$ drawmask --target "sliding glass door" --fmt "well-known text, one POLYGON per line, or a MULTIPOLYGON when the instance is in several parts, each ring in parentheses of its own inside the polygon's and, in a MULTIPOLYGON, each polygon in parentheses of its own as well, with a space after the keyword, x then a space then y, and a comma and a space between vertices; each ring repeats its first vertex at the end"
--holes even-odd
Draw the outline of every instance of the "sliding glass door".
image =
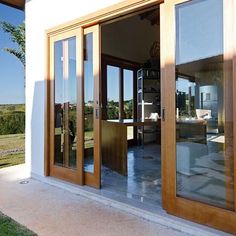
POLYGON ((236 232, 235 222, 236 218, 235 207, 235 145, 234 134, 235 109, 234 98, 235 88, 233 65, 233 0, 203 0, 177 1, 170 1, 162 6, 161 12, 162 16, 162 56, 163 78, 162 84, 163 94, 163 112, 165 116, 162 128, 164 129, 163 136, 162 149, 164 162, 163 166, 164 180, 165 185, 163 191, 164 206, 168 212, 202 223, 210 225, 226 231, 236 232))
POLYGON ((80 28, 64 33, 59 34, 50 38, 50 129, 50 175, 72 182, 80 184, 87 184, 96 187, 100 187, 100 100, 99 96, 100 92, 99 75, 99 25, 84 29, 80 28))

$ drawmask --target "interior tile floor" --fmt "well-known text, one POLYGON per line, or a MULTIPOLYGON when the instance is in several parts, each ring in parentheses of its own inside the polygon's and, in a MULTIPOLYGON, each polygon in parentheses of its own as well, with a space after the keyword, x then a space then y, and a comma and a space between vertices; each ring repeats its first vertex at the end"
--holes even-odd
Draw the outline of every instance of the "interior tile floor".
POLYGON ((122 197, 125 197, 150 206, 161 206, 161 152, 160 145, 154 144, 147 144, 142 148, 138 146, 133 147, 128 149, 128 176, 124 176, 103 166, 102 171, 102 190, 108 192, 113 193, 122 197))
MULTIPOLYGON (((194 156, 182 155, 181 161, 183 164, 188 163, 188 157, 189 159, 189 167, 190 175, 184 174, 180 171, 177 171, 177 194, 187 198, 192 199, 225 208, 231 209, 234 203, 231 199, 226 199, 227 193, 231 196, 233 196, 233 183, 229 175, 227 175, 227 166, 224 158, 222 134, 216 135, 207 135, 207 144, 197 144, 208 151, 203 155, 198 155, 196 150, 186 150, 191 152, 195 152, 194 156)), ((102 168, 102 191, 105 196, 108 193, 119 198, 124 202, 132 201, 141 206, 139 207, 148 207, 148 209, 156 207, 161 207, 161 149, 160 145, 154 144, 144 145, 143 150, 139 145, 128 149, 128 176, 124 176, 104 166, 102 168)), ((189 146, 189 142, 182 142, 183 145, 189 146)))

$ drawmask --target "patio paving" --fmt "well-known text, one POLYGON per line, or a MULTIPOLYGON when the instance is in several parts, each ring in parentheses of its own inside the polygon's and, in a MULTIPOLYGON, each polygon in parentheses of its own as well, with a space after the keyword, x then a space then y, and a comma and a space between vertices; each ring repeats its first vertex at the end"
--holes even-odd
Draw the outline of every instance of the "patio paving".
POLYGON ((78 235, 94 235, 99 236, 114 235, 157 235, 174 236, 187 235, 182 233, 158 224, 146 221, 130 214, 118 210, 93 201, 84 197, 72 193, 56 187, 46 184, 34 179, 28 179, 29 175, 26 170, 25 165, 18 165, 18 166, 6 168, 0 171, 0 211, 9 216, 18 222, 32 230, 39 235, 48 236, 59 235, 65 235, 69 236, 78 235), (29 182, 21 182, 26 180, 29 182))

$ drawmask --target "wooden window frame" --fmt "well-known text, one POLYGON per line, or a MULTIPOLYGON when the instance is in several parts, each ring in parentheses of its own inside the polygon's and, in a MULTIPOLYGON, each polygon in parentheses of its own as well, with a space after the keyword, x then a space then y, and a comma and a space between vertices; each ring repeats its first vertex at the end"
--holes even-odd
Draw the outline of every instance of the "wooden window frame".
MULTIPOLYGON (((103 120, 107 120, 107 66, 113 66, 119 68, 120 72, 119 79, 119 88, 118 86, 119 92, 119 119, 123 119, 124 109, 124 70, 129 70, 133 72, 133 114, 134 120, 137 116, 137 79, 136 74, 137 76, 137 70, 140 68, 141 64, 139 63, 120 58, 115 57, 113 56, 102 54, 102 60, 101 64, 102 68, 102 74, 101 78, 102 86, 102 118, 103 120)), ((137 127, 134 127, 133 138, 133 139, 128 140, 128 145, 135 145, 137 142, 137 127)))
POLYGON ((124 101, 123 97, 124 95, 124 70, 129 70, 133 72, 133 92, 134 90, 133 97, 134 102, 133 107, 133 115, 135 118, 137 110, 137 109, 135 101, 136 101, 137 93, 136 95, 137 87, 136 74, 137 70, 140 66, 140 64, 135 62, 128 61, 124 59, 118 58, 112 56, 102 55, 102 105, 104 109, 103 110, 103 119, 107 119, 106 111, 107 99, 107 66, 113 66, 119 68, 120 72, 119 79, 119 119, 123 119, 124 118, 122 114, 124 113, 124 109, 123 105, 124 101))

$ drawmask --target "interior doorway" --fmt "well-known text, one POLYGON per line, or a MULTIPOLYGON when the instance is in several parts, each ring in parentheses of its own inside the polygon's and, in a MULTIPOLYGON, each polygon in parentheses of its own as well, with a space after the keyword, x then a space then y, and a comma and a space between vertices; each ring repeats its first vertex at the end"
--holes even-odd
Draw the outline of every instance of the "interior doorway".
POLYGON ((101 25, 101 63, 102 71, 101 75, 102 119, 102 158, 101 181, 102 190, 114 194, 119 197, 125 197, 148 205, 161 206, 161 125, 160 114, 161 110, 160 71, 160 20, 159 7, 150 8, 106 23, 101 25))

